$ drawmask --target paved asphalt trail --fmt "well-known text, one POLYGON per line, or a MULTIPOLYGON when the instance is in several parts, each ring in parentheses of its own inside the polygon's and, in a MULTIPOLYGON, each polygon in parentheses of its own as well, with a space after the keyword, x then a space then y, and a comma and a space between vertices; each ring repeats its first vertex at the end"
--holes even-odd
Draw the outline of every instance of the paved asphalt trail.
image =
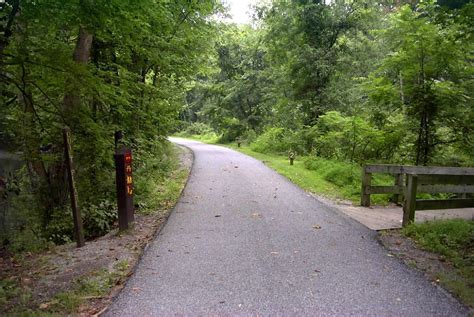
POLYGON ((421 274, 389 256, 376 239, 376 233, 367 229, 351 219, 323 204, 257 160, 226 148, 179 139, 173 141, 191 148, 196 156, 189 181, 167 224, 146 251, 135 273, 107 312, 106 316, 171 315, 306 315, 448 316, 467 315, 467 310, 443 290, 427 281, 421 274))

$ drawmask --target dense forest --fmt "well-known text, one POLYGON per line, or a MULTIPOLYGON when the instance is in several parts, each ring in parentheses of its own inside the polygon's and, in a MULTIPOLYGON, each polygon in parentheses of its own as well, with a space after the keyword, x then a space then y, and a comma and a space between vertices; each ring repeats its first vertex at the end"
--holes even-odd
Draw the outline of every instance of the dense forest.
POLYGON ((206 124, 218 134, 223 142, 232 141, 238 137, 251 143, 254 150, 261 152, 284 152, 291 149, 301 154, 309 154, 332 159, 361 163, 370 161, 424 165, 445 165, 460 166, 473 164, 474 143, 473 72, 472 63, 474 6, 466 1, 411 2, 407 1, 333 1, 329 4, 319 1, 276 1, 255 7, 255 27, 228 26, 220 29, 221 33, 215 49, 214 73, 196 77, 196 84, 187 96, 187 105, 181 116, 185 121, 203 123, 189 126, 189 134, 206 130, 206 124))
POLYGON ((355 1, 283 0, 263 1, 255 6, 252 26, 224 23, 225 5, 217 0, 136 1, 60 0, 7 0, 1 3, 0 58, 0 143, 8 152, 18 154, 26 165, 8 177, 2 175, 3 199, 9 195, 9 210, 20 220, 16 229, 30 232, 35 238, 61 243, 72 238, 61 129, 65 126, 71 127, 80 202, 84 215, 86 233, 89 238, 106 233, 116 218, 114 195, 114 131, 124 131, 124 142, 134 150, 136 180, 136 202, 139 209, 152 208, 152 179, 162 177, 170 164, 171 150, 165 137, 180 131, 182 135, 215 134, 222 143, 243 140, 256 151, 282 153, 295 150, 296 154, 361 164, 368 161, 425 165, 474 166, 473 48, 474 6, 470 1, 355 1))
MULTIPOLYGON (((23 240, 19 244, 30 244, 36 240, 63 243, 72 239, 72 221, 65 174, 64 154, 61 128, 68 125, 71 130, 79 198, 87 238, 105 234, 116 219, 114 155, 114 131, 124 131, 124 142, 134 150, 135 188, 137 206, 142 210, 152 208, 154 183, 169 168, 171 151, 165 139, 175 124, 191 79, 204 68, 212 47, 207 41, 217 30, 212 18, 222 10, 222 5, 216 1, 193 1, 188 0, 166 1, 142 0, 137 1, 55 0, 30 1, 26 0, 1 1, 0 68, 1 89, 0 126, 0 140, 9 152, 17 154, 27 164, 13 175, 3 175, 2 184, 7 188, 1 192, 4 199, 8 198, 8 209, 2 234, 13 226, 13 232, 22 231, 23 240)), ((11 235, 3 243, 13 243, 11 235)))

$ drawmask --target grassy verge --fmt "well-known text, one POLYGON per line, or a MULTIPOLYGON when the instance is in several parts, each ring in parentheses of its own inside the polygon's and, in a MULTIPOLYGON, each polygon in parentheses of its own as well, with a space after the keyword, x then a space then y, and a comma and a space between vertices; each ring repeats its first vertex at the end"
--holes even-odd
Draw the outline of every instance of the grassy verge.
POLYGON ((337 199, 349 199, 355 201, 359 198, 345 192, 340 186, 328 181, 324 178, 324 174, 317 170, 310 170, 306 168, 303 159, 297 157, 293 165, 289 165, 289 161, 287 157, 282 155, 255 152, 248 146, 242 145, 239 149, 236 145, 230 144, 226 144, 225 146, 241 152, 262 161, 267 165, 299 186, 304 189, 314 193, 321 194, 327 197, 337 199))
POLYGON ((419 247, 442 256, 442 259, 452 264, 453 268, 452 273, 441 273, 437 276, 441 284, 458 296, 462 301, 472 308, 474 308, 474 221, 456 219, 452 220, 433 221, 417 224, 412 224, 402 230, 402 234, 413 239, 419 247))
MULTIPOLYGON (((269 153, 260 153, 252 150, 250 146, 242 144, 240 148, 235 144, 219 144, 241 152, 262 161, 268 166, 280 173, 302 188, 308 191, 333 199, 340 199, 349 200, 356 204, 360 204, 361 172, 361 168, 359 165, 320 158, 298 157, 294 160, 294 165, 290 166, 287 156, 279 154, 269 153)), ((373 182, 374 185, 390 185, 393 181, 392 177, 385 175, 375 175, 373 182)), ((211 144, 217 144, 218 137, 212 138, 208 136, 193 135, 185 137, 187 138, 211 144)), ((386 205, 389 199, 389 195, 372 195, 371 199, 373 204, 386 205)))

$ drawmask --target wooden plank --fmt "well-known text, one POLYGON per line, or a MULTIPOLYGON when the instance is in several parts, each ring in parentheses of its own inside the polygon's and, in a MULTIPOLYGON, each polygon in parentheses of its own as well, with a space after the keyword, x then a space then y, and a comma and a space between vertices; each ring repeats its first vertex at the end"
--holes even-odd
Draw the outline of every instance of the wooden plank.
POLYGON ((403 166, 403 173, 411 173, 420 175, 420 174, 443 175, 469 175, 474 176, 474 168, 458 167, 447 167, 425 166, 403 166))
POLYGON ((413 222, 415 218, 416 198, 417 187, 418 179, 417 175, 409 174, 407 177, 407 187, 405 195, 406 195, 405 200, 403 207, 403 217, 402 226, 404 227, 413 222))
POLYGON ((362 172, 362 176, 361 195, 361 206, 369 207, 370 205, 370 194, 365 193, 369 187, 370 188, 372 178, 372 174, 366 172, 366 168, 364 168, 362 172))
POLYGON ((474 207, 474 199, 452 199, 448 200, 416 200, 416 210, 427 210, 446 209, 465 208, 469 208, 474 207))
POLYGON ((371 165, 366 165, 366 172, 369 173, 380 173, 397 174, 401 174, 403 166, 399 165, 395 165, 377 164, 369 164, 371 165))
POLYGON ((428 174, 420 175, 418 173, 418 183, 421 184, 428 184, 426 185, 433 184, 451 184, 460 185, 462 184, 467 185, 474 184, 474 175, 426 175, 428 174))
MULTIPOLYGON (((474 185, 453 185, 450 184, 446 185, 419 185, 417 188, 417 193, 428 193, 432 194, 439 193, 474 193, 474 185)), ((404 186, 369 186, 365 188, 365 193, 369 195, 374 194, 404 194, 404 186)))
POLYGON ((404 190, 403 186, 369 186, 371 187, 366 187, 366 191, 365 193, 370 195, 371 194, 403 194, 403 190, 404 190))
POLYGON ((402 196, 404 188, 403 187, 403 183, 404 175, 402 174, 395 174, 395 178, 394 185, 398 187, 402 191, 394 194, 392 198, 392 199, 395 204, 399 204, 400 201, 402 201, 403 195, 402 196))
POLYGON ((417 192, 420 193, 428 193, 432 194, 437 193, 458 193, 463 194, 470 193, 474 193, 474 185, 453 185, 450 184, 446 185, 419 185, 418 188, 417 192))
POLYGON ((367 164, 366 167, 366 173, 377 173, 400 174, 408 173, 413 174, 423 174, 442 175, 446 174, 453 175, 474 175, 474 168, 462 167, 448 167, 426 166, 411 166, 401 165, 379 164, 367 164))

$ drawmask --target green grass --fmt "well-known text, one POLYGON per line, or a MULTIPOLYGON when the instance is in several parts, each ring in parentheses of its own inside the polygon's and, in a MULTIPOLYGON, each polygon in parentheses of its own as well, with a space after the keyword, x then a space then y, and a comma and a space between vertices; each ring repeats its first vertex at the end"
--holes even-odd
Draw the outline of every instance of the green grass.
POLYGON ((420 247, 429 251, 442 255, 445 259, 453 264, 454 270, 453 274, 442 274, 439 276, 440 282, 463 300, 470 307, 474 308, 474 221, 458 219, 452 220, 440 220, 416 224, 412 224, 402 230, 403 234, 414 239, 420 247))
MULTIPOLYGON (((239 148, 234 144, 223 144, 225 146, 241 152, 262 161, 267 165, 305 190, 334 199, 342 199, 349 200, 356 204, 360 204, 361 173, 361 169, 360 165, 319 158, 315 159, 310 159, 311 163, 308 165, 308 157, 295 157, 294 165, 290 165, 287 157, 281 154, 261 153, 253 151, 248 145, 243 145, 239 148)), ((387 175, 377 175, 372 182, 377 185, 387 185, 392 183, 393 179, 387 175)), ((388 195, 372 195, 371 199, 373 204, 386 205, 388 202, 388 195)))
POLYGON ((470 221, 459 219, 453 219, 451 220, 442 220, 411 224, 402 230, 403 234, 416 240, 419 245, 428 250, 442 255, 452 262, 456 265, 460 265, 467 261, 474 264, 474 221, 470 221))
POLYGON ((289 160, 285 156, 273 154, 265 154, 256 152, 251 150, 250 147, 242 145, 239 149, 236 145, 230 144, 226 144, 225 146, 239 151, 262 161, 267 165, 286 177, 304 189, 315 193, 322 194, 327 197, 345 199, 343 198, 348 198, 341 190, 338 186, 324 179, 322 174, 321 174, 316 171, 306 169, 302 160, 296 158, 293 166, 289 165, 289 160))

